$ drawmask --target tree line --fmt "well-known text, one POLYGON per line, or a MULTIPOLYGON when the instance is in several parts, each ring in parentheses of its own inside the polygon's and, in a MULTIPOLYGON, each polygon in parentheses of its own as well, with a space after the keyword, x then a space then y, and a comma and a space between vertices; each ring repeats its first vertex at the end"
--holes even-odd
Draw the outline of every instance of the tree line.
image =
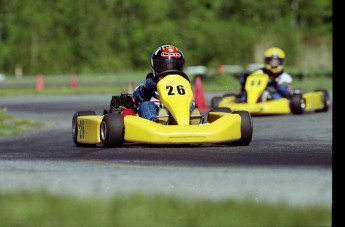
POLYGON ((267 47, 280 46, 287 54, 287 64, 292 66, 331 67, 332 57, 332 0, 166 0, 4 0, 0 0, 0 73, 13 74, 15 67, 21 65, 25 74, 33 74, 42 73, 47 74, 109 72, 149 69, 151 52, 162 44, 174 44, 184 52, 187 66, 202 65, 213 67, 219 64, 246 64, 254 62, 262 62, 263 52, 267 47), (309 50, 310 58, 303 58, 309 50), (316 54, 319 59, 315 61, 316 54))

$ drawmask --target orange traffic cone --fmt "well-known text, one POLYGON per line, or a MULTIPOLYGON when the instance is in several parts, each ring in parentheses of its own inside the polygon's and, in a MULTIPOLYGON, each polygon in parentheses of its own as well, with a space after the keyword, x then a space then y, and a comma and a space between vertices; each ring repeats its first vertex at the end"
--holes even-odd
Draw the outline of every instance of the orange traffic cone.
POLYGON ((195 103, 201 112, 204 113, 208 112, 208 108, 206 104, 205 96, 204 92, 201 78, 198 75, 195 79, 195 103))
POLYGON ((41 74, 38 74, 36 78, 36 80, 35 87, 36 91, 40 92, 44 90, 45 87, 43 77, 41 74))
POLYGON ((219 74, 223 74, 225 72, 224 65, 218 65, 217 70, 219 74))
POLYGON ((70 88, 72 89, 76 89, 78 87, 77 76, 76 75, 72 75, 71 77, 70 84, 70 88))

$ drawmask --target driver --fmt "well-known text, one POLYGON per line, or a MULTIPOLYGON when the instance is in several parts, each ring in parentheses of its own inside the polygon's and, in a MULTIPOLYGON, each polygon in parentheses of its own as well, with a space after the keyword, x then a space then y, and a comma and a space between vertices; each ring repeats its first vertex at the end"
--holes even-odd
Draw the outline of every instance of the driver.
MULTIPOLYGON (((166 110, 163 108, 159 108, 160 103, 156 95, 157 90, 155 80, 154 82, 153 77, 164 71, 169 70, 177 70, 182 71, 184 66, 185 62, 184 56, 181 50, 176 47, 172 45, 164 45, 159 47, 152 53, 151 60, 151 72, 147 74, 146 79, 139 84, 133 91, 133 97, 134 101, 138 107, 138 115, 149 120, 153 121, 158 122, 157 116, 159 110, 166 110)), ((191 111, 195 110, 195 105, 194 100, 191 107, 191 111)), ((164 113, 158 115, 167 115, 167 111, 164 113)))
MULTIPOLYGON (((269 81, 267 86, 268 90, 271 90, 270 94, 268 94, 270 100, 271 99, 290 98, 292 94, 292 88, 291 86, 292 82, 292 78, 290 74, 284 72, 285 54, 283 50, 277 47, 271 47, 265 51, 264 58, 264 67, 257 70, 254 72, 263 72, 269 76, 269 81)), ((243 75, 240 79, 242 98, 241 96, 242 101, 246 101, 246 96, 244 86, 245 88, 245 83, 247 78, 252 72, 243 75)))

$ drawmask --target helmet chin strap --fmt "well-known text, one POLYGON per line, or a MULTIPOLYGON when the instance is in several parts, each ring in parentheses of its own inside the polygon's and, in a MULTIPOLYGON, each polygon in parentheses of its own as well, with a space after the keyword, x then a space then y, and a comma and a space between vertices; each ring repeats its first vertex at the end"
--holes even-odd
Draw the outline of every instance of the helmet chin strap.
POLYGON ((267 69, 274 73, 282 72, 283 71, 283 67, 284 66, 280 65, 274 67, 269 64, 267 64, 266 66, 266 70, 267 69))

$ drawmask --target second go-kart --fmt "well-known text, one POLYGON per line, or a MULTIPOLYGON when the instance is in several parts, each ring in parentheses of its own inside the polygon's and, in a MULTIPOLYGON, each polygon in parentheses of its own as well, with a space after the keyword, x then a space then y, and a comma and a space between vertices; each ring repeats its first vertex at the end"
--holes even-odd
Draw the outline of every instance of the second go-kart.
POLYGON ((190 109, 193 99, 193 94, 188 76, 184 72, 173 70, 168 70, 153 78, 157 83, 157 91, 160 103, 160 110, 157 122, 148 120, 138 116, 131 94, 122 94, 118 96, 112 96, 110 108, 104 111, 102 115, 97 115, 95 111, 77 111, 74 115, 72 121, 72 135, 73 141, 76 146, 93 146, 100 145, 106 147, 119 147, 126 143, 163 144, 225 144, 241 146, 248 146, 252 140, 253 126, 251 115, 248 111, 232 111, 228 108, 220 108, 216 107, 210 110, 206 116, 194 111, 190 114, 190 109))
POLYGON ((246 78, 245 91, 247 95, 246 101, 241 100, 242 94, 225 94, 222 96, 216 96, 211 99, 210 107, 227 107, 234 111, 244 110, 249 112, 253 115, 265 115, 296 114, 302 114, 306 112, 327 112, 330 105, 330 99, 328 91, 323 89, 319 89, 311 92, 304 93, 299 90, 294 90, 291 98, 272 99, 271 93, 273 89, 267 87, 269 77, 263 73, 253 73, 246 78))

